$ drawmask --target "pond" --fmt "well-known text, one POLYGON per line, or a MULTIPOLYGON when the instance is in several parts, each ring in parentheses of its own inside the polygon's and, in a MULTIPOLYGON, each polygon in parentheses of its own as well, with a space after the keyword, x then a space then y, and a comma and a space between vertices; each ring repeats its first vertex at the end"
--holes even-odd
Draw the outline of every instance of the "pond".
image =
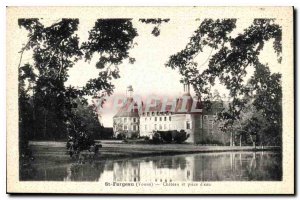
POLYGON ((161 156, 138 158, 131 158, 115 160, 109 160, 93 162, 88 162, 80 164, 75 163, 63 162, 58 161, 53 164, 40 161, 31 165, 27 172, 22 174, 22 180, 33 181, 91 181, 110 182, 114 181, 135 182, 165 182, 188 181, 280 181, 282 178, 282 162, 281 153, 277 152, 230 152, 228 153, 212 153, 190 154, 167 156, 161 156))

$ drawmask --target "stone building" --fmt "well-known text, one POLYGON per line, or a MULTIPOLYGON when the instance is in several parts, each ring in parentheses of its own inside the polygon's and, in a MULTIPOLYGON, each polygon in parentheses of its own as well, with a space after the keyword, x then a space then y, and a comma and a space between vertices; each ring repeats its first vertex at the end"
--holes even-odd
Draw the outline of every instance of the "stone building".
POLYGON ((215 120, 217 112, 219 112, 223 107, 222 101, 216 101, 210 102, 210 106, 203 106, 201 102, 192 98, 190 92, 190 88, 188 84, 184 84, 184 94, 173 102, 168 103, 161 101, 155 101, 155 105, 150 107, 142 103, 140 106, 133 100, 132 95, 133 90, 131 86, 127 87, 127 92, 129 95, 126 101, 119 111, 114 117, 114 129, 115 135, 123 131, 129 138, 134 133, 140 136, 147 136, 151 138, 154 132, 155 131, 184 130, 190 135, 186 142, 190 143, 213 144, 211 143, 220 144, 227 144, 227 140, 229 140, 226 134, 222 133, 219 129, 219 125, 215 120), (205 109, 203 109, 204 107, 209 107, 205 109))
POLYGON ((158 101, 155 107, 151 107, 147 111, 146 106, 143 106, 140 112, 140 136, 151 136, 153 132, 159 130, 159 131, 178 130, 185 130, 190 136, 187 141, 192 143, 195 142, 195 135, 194 133, 199 131, 198 129, 202 110, 200 106, 200 102, 194 101, 192 97, 191 97, 189 85, 185 84, 184 87, 184 94, 174 102, 169 105, 164 105, 163 101, 158 101))
POLYGON ((139 111, 137 105, 132 96, 133 90, 132 86, 128 86, 127 89, 127 93, 128 97, 127 98, 118 112, 113 118, 113 124, 114 136, 116 136, 121 133, 125 134, 127 138, 128 137, 132 137, 133 135, 138 136, 139 134, 139 111))

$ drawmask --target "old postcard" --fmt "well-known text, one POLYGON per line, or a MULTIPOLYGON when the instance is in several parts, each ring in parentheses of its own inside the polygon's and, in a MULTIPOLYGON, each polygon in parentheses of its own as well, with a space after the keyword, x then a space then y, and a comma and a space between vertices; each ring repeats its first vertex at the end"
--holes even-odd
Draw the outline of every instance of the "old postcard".
POLYGON ((7 193, 156 194, 294 194, 294 106, 293 7, 7 7, 7 193))

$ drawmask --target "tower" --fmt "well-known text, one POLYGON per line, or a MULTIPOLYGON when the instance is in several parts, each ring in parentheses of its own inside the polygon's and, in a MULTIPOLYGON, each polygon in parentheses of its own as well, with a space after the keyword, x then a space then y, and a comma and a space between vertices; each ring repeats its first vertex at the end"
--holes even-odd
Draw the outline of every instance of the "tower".
POLYGON ((132 98, 133 94, 133 88, 130 84, 127 88, 126 93, 126 95, 128 98, 132 98))

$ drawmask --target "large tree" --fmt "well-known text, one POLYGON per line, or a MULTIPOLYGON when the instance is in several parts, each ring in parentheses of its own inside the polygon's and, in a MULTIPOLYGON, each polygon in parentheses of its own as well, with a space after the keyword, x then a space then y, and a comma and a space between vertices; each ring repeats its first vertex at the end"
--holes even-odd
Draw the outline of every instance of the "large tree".
MULTIPOLYGON (((79 24, 79 19, 61 19, 49 26, 44 26, 41 19, 19 19, 19 26, 26 29, 28 33, 27 37, 28 41, 21 50, 19 70, 22 71, 29 69, 35 74, 35 78, 32 82, 31 92, 31 96, 34 118, 32 126, 35 130, 34 138, 54 139, 66 138, 66 134, 69 127, 73 127, 74 131, 80 131, 84 127, 88 127, 77 123, 80 113, 76 111, 78 107, 78 103, 85 105, 85 95, 96 96, 100 92, 104 92, 108 95, 112 94, 114 87, 112 83, 112 79, 119 78, 119 72, 118 65, 122 63, 124 59, 128 59, 132 63, 134 59, 129 57, 129 49, 133 47, 133 39, 137 36, 137 32, 132 26, 131 19, 100 19, 95 22, 95 25, 89 33, 89 40, 80 44, 78 35, 76 34, 79 24), (78 60, 84 58, 88 61, 98 52, 99 61, 96 64, 96 68, 100 70, 98 78, 89 80, 83 88, 66 87, 65 84, 69 77, 68 70, 73 67, 78 60), (22 66, 22 58, 25 51, 32 52, 33 63, 22 66)), ((29 102, 24 94, 19 102, 23 105, 27 105, 23 101, 29 102)), ((20 87, 25 88, 26 83, 20 82, 20 87)), ((21 89, 20 94, 24 93, 25 89, 21 89)))
MULTIPOLYGON (((267 41, 273 41, 273 48, 278 57, 278 62, 281 62, 282 43, 281 45, 282 30, 280 26, 276 24, 274 19, 254 19, 253 23, 241 33, 236 36, 232 36, 232 32, 236 27, 236 19, 204 19, 199 26, 184 49, 176 54, 171 56, 165 66, 175 69, 179 69, 179 72, 182 76, 182 81, 188 81, 193 87, 197 95, 204 101, 209 97, 210 91, 210 85, 214 85, 217 78, 228 90, 231 100, 226 110, 219 114, 219 120, 225 121, 223 130, 231 132, 235 132, 234 123, 240 119, 244 108, 245 108, 248 100, 243 97, 248 91, 246 84, 247 69, 252 68, 255 74, 259 74, 259 66, 263 65, 259 59, 259 55, 267 41), (211 48, 211 55, 208 59, 208 63, 205 69, 196 62, 197 55, 204 51, 205 48, 211 48)), ((270 103, 261 97, 255 105, 259 111, 263 109, 261 105, 270 103)), ((270 112, 264 112, 266 118, 271 119, 273 114, 278 112, 276 106, 275 110, 271 108, 270 112)), ((262 86, 261 84, 257 84, 251 89, 259 92, 262 86)), ((264 73, 263 76, 273 76, 269 73, 264 73)), ((280 101, 280 95, 277 95, 276 101, 280 101)), ((280 87, 275 91, 280 93, 280 87)), ((269 86, 268 90, 272 90, 269 86)), ((279 79, 281 77, 275 76, 279 79)), ((253 80, 251 83, 254 84, 253 80)))

